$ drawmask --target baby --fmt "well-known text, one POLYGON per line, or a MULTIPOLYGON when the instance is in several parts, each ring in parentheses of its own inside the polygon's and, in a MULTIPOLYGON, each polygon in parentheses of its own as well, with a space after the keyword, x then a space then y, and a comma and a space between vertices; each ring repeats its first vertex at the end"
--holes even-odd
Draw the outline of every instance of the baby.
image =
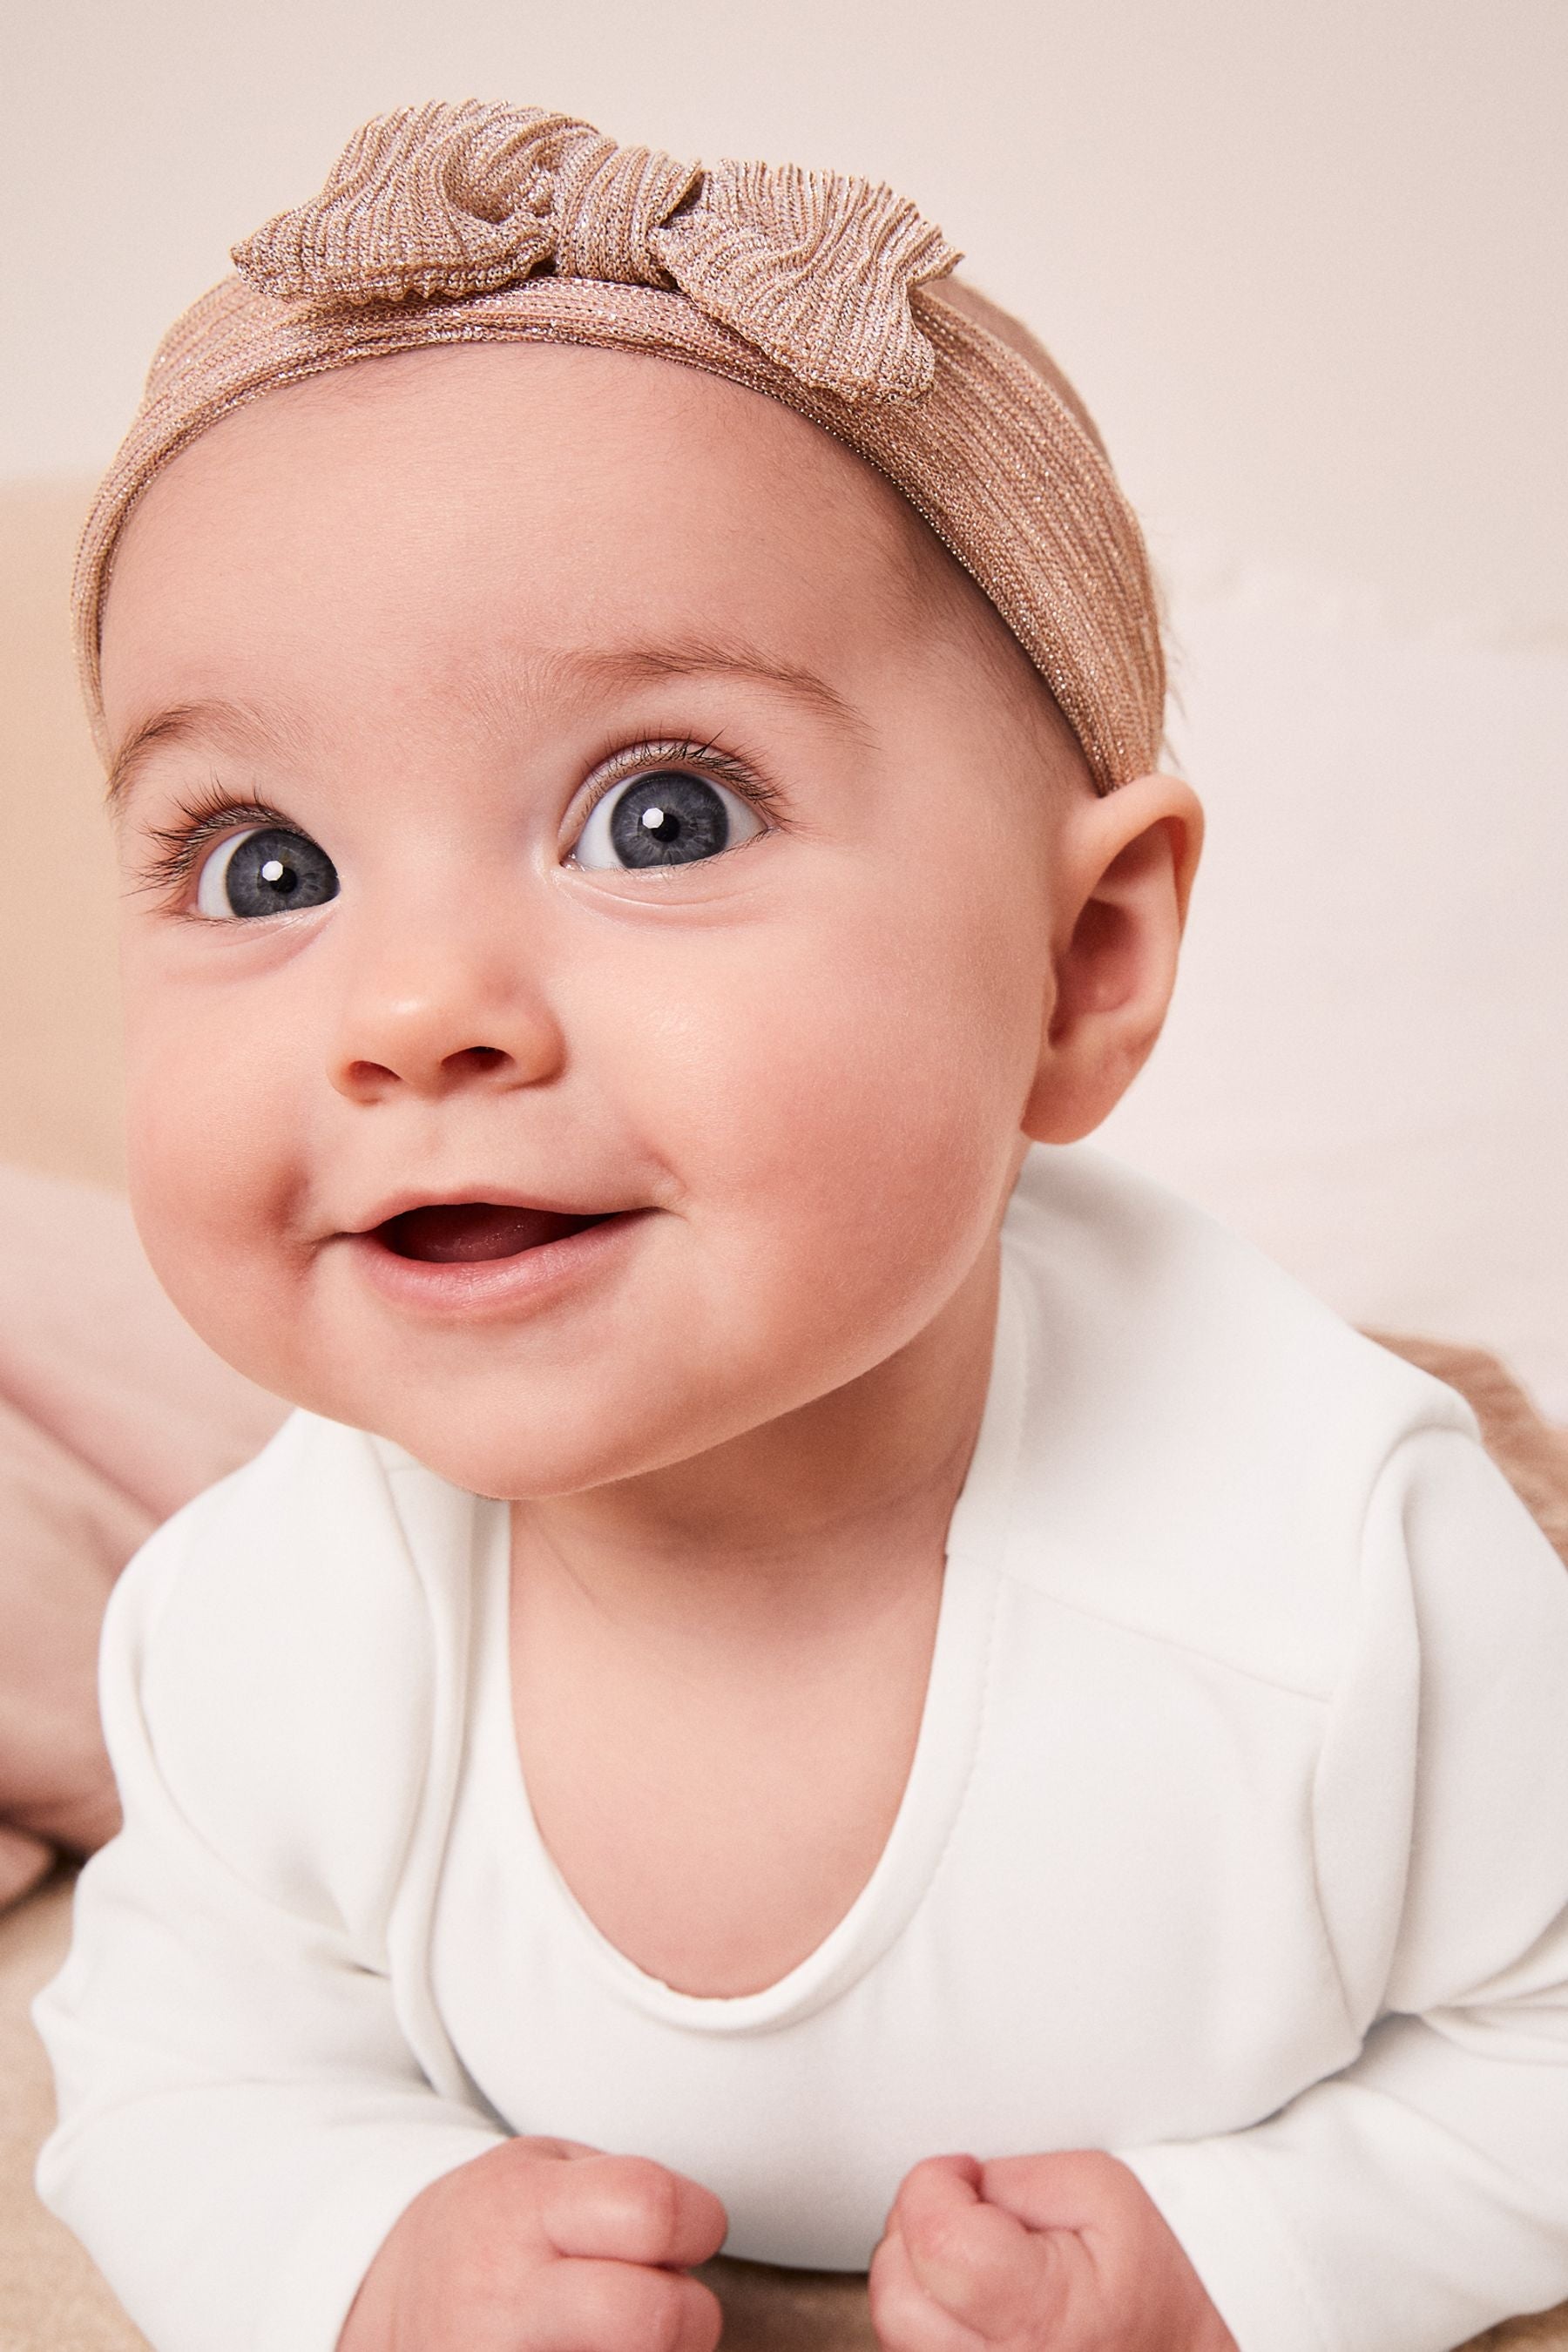
POLYGON ((164 1526, 115 1591, 101 1686, 126 1827, 82 1874, 72 1956, 36 2008, 61 2096, 37 2179, 161 2352, 712 2352, 721 2313, 695 2270, 717 2252, 868 2276, 871 2321, 890 2352, 1428 2352, 1568 2293, 1568 1582, 1453 1392, 1362 1338, 1237 1237, 1086 1143, 1149 1055, 1167 1009, 1203 826, 1194 793, 1159 770, 1163 672, 1143 549, 1089 422, 1039 347, 950 275, 956 256, 909 205, 856 180, 731 163, 706 173, 533 109, 426 107, 366 126, 314 204, 268 226, 170 337, 83 539, 77 609, 122 854, 132 1185, 142 1234, 175 1303, 227 1360, 300 1407, 261 1456, 164 1526))

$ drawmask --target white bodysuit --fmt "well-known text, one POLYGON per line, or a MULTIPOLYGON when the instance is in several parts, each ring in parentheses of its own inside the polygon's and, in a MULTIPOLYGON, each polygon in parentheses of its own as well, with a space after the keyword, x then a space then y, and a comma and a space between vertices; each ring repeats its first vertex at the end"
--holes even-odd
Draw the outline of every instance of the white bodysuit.
POLYGON ((416 2191, 510 2132, 558 2134, 661 2159, 712 2187, 730 2211, 729 2252, 808 2266, 863 2268, 903 2172, 923 2155, 1107 2147, 1134 2167, 1246 2352, 1440 2352, 1503 2315, 1568 2297, 1568 1578, 1450 1391, 1361 1337, 1247 1243, 1093 1148, 1031 1150, 1006 1216, 997 1338, 981 1436, 951 1527, 942 1610, 916 1758, 890 1839, 867 1886, 818 1950, 768 1990, 731 2000, 677 1994, 616 1952, 580 1911, 539 1840, 522 1782, 508 1693, 508 1509, 453 1487, 392 1444, 308 1414, 153 1536, 116 1588, 103 1641, 103 1701, 127 1828, 83 1873, 71 1958, 34 2011, 58 2071, 62 2117, 37 2169, 43 2199, 82 2239, 160 2352, 331 2352, 360 2276, 416 2191))

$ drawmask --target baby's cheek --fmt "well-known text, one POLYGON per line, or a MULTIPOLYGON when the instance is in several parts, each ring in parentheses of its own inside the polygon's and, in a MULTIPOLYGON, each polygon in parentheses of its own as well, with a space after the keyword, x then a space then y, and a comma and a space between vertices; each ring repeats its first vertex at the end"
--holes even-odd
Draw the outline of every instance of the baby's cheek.
POLYGON ((864 1194, 868 1214, 887 1216, 901 1198, 921 1205, 921 1217, 955 1213, 1006 1153, 1016 1128, 1022 1046, 980 971, 944 940, 933 942, 890 927, 871 931, 851 958, 826 970, 777 1051, 792 1059, 811 1135, 841 1196, 864 1194))
POLYGON ((129 1186, 139 1230, 157 1276, 186 1319, 219 1353, 258 1378, 268 1378, 307 1269, 293 1233, 304 1180, 299 1093, 263 1049, 247 1055, 231 1036, 207 1035, 194 1024, 132 1027, 127 1055, 127 1146, 129 1186))
POLYGON ((860 924, 853 937, 773 934, 754 966, 740 955, 675 1017, 668 1006, 642 1068, 658 1085, 631 1082, 637 1125, 656 1137, 712 1248, 742 1251, 753 1297, 784 1311, 794 1292, 806 1314, 871 1317, 931 1313, 972 1263, 998 1209, 1026 1088, 1021 1037, 1010 1034, 972 967, 947 969, 891 925, 860 924))

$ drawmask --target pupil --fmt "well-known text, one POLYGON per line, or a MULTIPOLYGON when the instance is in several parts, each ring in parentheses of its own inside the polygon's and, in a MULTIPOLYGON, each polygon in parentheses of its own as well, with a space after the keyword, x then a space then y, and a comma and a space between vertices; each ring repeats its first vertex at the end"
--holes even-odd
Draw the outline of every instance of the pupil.
POLYGON ((609 831, 615 852, 625 866, 642 866, 689 862, 716 854, 729 845, 730 823, 721 796, 712 785, 697 776, 672 772, 642 777, 621 793, 612 814, 609 831))

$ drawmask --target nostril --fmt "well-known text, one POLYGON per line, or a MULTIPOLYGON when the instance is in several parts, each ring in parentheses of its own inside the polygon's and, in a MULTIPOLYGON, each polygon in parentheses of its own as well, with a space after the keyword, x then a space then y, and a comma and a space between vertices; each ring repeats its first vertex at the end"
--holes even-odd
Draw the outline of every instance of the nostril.
POLYGON ((446 1066, 449 1067, 468 1068, 477 1072, 490 1069, 506 1062, 509 1057, 502 1049, 485 1046, 476 1046, 462 1050, 446 1057, 446 1066))
POLYGON ((351 1088, 365 1090, 395 1085, 398 1082, 396 1072, 384 1065, 371 1060, 355 1060, 348 1066, 343 1075, 343 1082, 351 1088))

